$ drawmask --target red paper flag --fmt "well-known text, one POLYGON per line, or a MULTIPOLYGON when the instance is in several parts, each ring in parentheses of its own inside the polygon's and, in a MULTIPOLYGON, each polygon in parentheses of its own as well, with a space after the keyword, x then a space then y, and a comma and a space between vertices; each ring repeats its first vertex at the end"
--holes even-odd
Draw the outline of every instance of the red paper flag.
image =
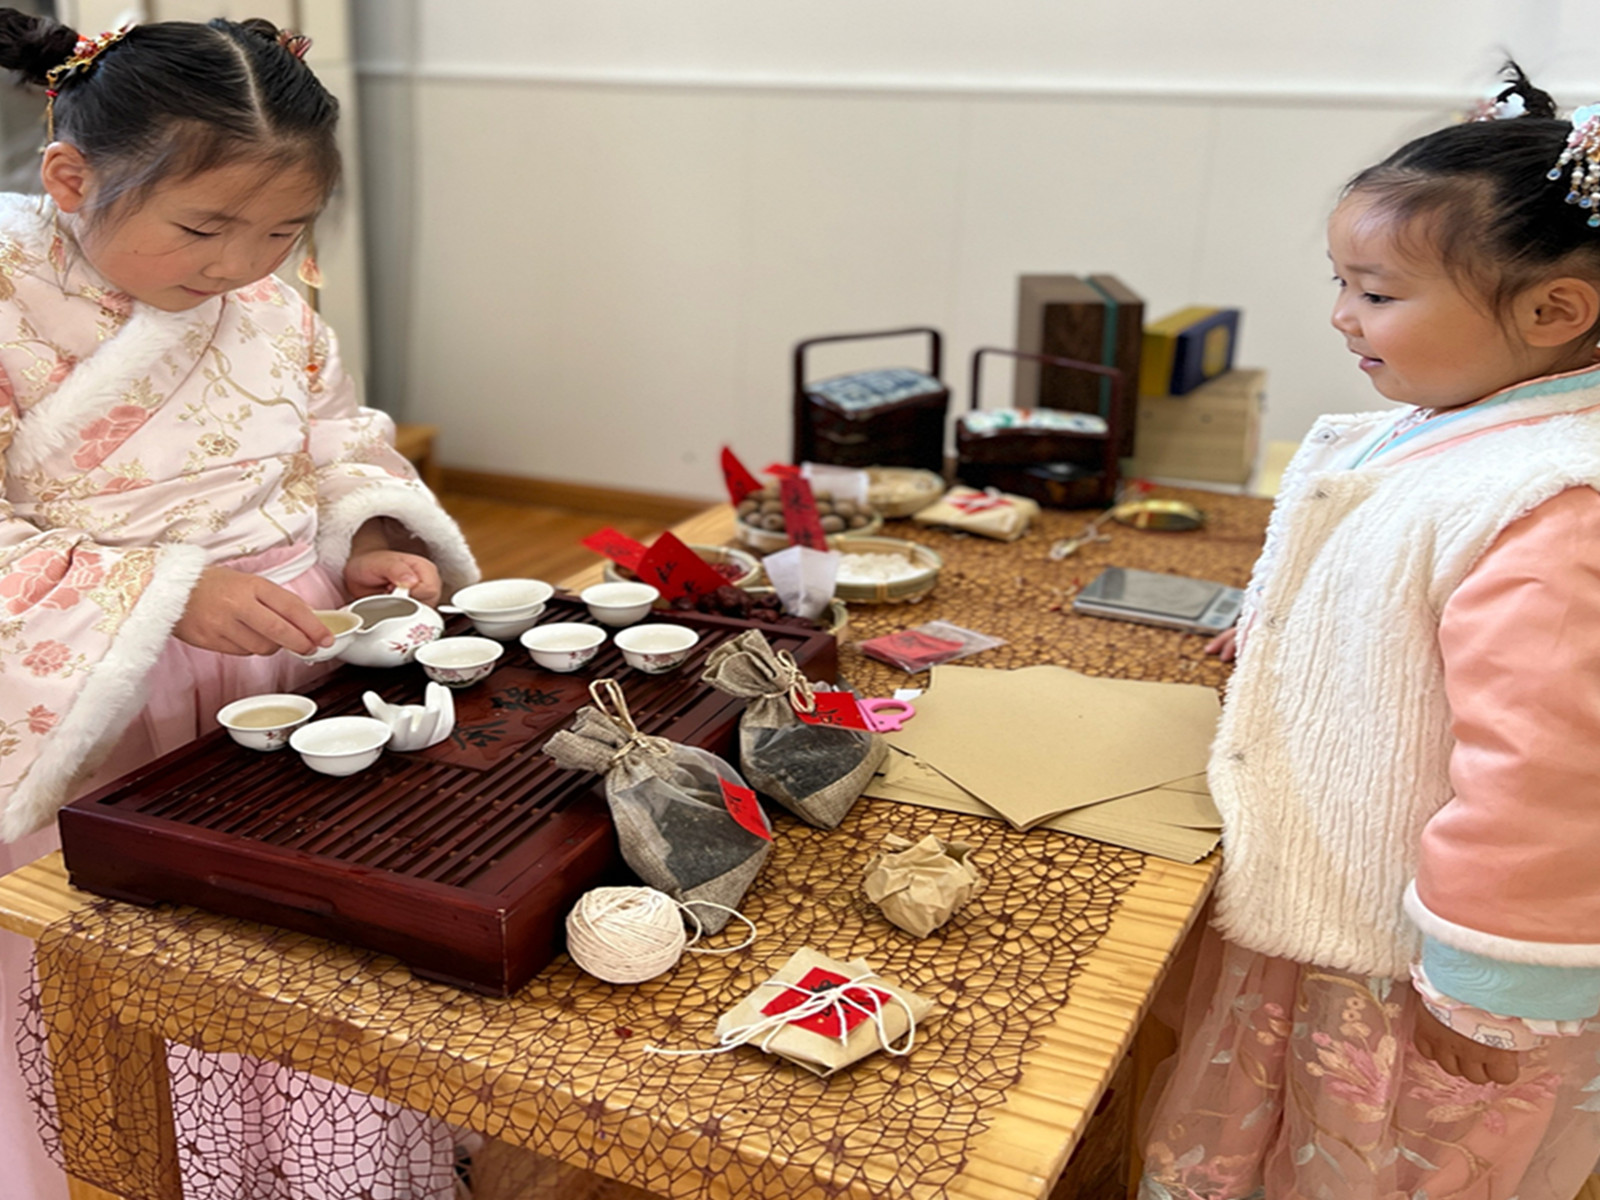
POLYGON ((635 569, 640 580, 657 587, 666 601, 670 602, 681 597, 697 598, 715 591, 728 581, 671 532, 664 532, 654 542, 635 569))
POLYGON ((610 559, 631 572, 638 574, 639 565, 648 550, 646 546, 611 527, 607 527, 581 540, 580 544, 610 559))
POLYGON ((724 446, 721 451, 721 464, 728 492, 732 503, 737 504, 751 494, 760 490, 762 485, 750 471, 746 468, 729 447, 724 446))
POLYGON ((765 467, 763 473, 780 479, 800 476, 800 468, 793 465, 774 462, 765 467))
POLYGON ((753 790, 733 783, 725 779, 718 779, 726 808, 735 821, 748 831, 764 840, 771 841, 773 836, 763 812, 753 790))
POLYGON ((821 551, 828 550, 826 536, 822 528, 809 482, 799 475, 780 478, 780 498, 783 508, 787 533, 791 543, 821 551))
POLYGON ((796 715, 804 724, 823 725, 871 731, 853 694, 846 691, 842 692, 814 692, 815 708, 813 712, 807 713, 796 710, 796 715))

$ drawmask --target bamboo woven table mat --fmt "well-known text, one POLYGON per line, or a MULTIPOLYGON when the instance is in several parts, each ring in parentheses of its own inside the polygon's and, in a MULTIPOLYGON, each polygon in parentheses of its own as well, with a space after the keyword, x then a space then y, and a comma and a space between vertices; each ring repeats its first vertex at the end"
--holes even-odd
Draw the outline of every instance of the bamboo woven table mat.
MULTIPOLYGON (((70 1030, 51 1030, 67 1166, 72 1173, 131 1198, 165 1200, 175 1179, 159 1037, 254 1053, 425 1111, 610 1178, 657 1195, 689 1197, 966 1197, 1008 1200, 1046 1196, 1129 1041, 1167 960, 1209 889, 1214 863, 1187 867, 1055 833, 1018 834, 1002 823, 863 800, 837 831, 817 831, 781 816, 776 851, 744 907, 764 933, 751 950, 723 958, 687 958, 670 975, 630 989, 585 977, 563 956, 516 996, 500 1002, 417 981, 390 958, 192 910, 92 903, 66 886, 56 857, 0 880, 0 923, 39 938, 45 1009, 75 1010, 70 1030), (858 957, 942 1005, 907 1059, 877 1055, 832 1080, 819 1080, 749 1047, 709 1057, 661 1058, 643 1048, 710 1046, 716 1017, 803 944, 838 958, 858 957), (990 885, 945 929, 919 942, 888 925, 858 894, 865 863, 889 831, 969 842, 990 885)), ((1021 542, 995 543, 894 522, 883 533, 931 544, 946 560, 937 590, 922 604, 854 607, 840 656, 843 674, 870 695, 920 681, 856 653, 852 641, 938 618, 1008 639, 969 663, 1000 668, 1054 662, 1086 673, 1218 685, 1227 672, 1189 635, 1070 614, 1070 593, 1107 564, 1180 572, 1242 585, 1261 542, 1268 502, 1202 493, 1173 493, 1200 505, 1210 520, 1200 533, 1161 534, 1107 525, 1113 539, 1056 564, 1046 554, 1053 539, 1078 532, 1092 513, 1048 513, 1021 542)), ((679 526, 684 540, 720 542, 732 527, 725 508, 679 526)))

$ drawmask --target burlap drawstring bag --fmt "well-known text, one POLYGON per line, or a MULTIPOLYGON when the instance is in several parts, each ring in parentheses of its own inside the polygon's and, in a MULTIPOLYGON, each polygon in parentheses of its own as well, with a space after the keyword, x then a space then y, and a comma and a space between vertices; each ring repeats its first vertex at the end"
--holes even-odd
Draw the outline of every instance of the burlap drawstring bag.
POLYGON ((749 784, 814 826, 834 829, 843 819, 882 763, 887 747, 881 735, 863 730, 804 723, 796 713, 815 711, 814 691, 788 652, 775 652, 759 630, 751 630, 711 651, 701 680, 725 693, 751 699, 739 724, 740 764, 749 784))
MULTIPOLYGON (((701 907, 694 910, 706 932, 720 932, 743 896, 765 862, 771 843, 741 826, 728 811, 719 781, 746 786, 737 772, 713 753, 641 733, 633 723, 620 688, 613 679, 595 680, 589 689, 596 705, 578 710, 573 727, 554 734, 542 749, 561 767, 604 774, 607 799, 625 863, 645 883, 688 905, 702 900, 724 908, 701 907)), ((764 813, 759 818, 771 830, 764 813)))

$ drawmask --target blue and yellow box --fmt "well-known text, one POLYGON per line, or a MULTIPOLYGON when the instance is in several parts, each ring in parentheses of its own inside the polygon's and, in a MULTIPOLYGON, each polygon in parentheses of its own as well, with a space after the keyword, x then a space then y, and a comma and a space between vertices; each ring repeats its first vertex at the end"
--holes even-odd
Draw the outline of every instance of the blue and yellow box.
POLYGON ((1184 395, 1201 384, 1228 371, 1233 365, 1240 313, 1239 309, 1196 306, 1180 310, 1144 326, 1139 391, 1143 396, 1184 395))

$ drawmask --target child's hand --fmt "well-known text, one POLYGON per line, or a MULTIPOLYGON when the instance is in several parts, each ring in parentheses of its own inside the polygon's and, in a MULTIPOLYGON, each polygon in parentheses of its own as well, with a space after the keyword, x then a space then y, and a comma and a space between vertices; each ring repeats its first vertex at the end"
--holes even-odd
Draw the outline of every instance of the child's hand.
POLYGON ((1416 1010, 1412 1039, 1418 1051, 1448 1073, 1477 1084, 1489 1083, 1510 1084, 1516 1082, 1521 1068, 1518 1052, 1485 1045, 1474 1041, 1440 1023, 1420 1002, 1416 1010))
POLYGON ((413 598, 426 605, 435 605, 442 598, 442 584, 437 567, 426 557, 390 549, 376 549, 352 554, 346 563, 344 578, 346 589, 353 598, 388 592, 398 587, 406 587, 413 598))
POLYGON ((172 634, 180 640, 198 648, 233 655, 270 655, 281 648, 306 655, 333 642, 333 635, 314 615, 309 605, 291 591, 258 576, 224 567, 207 567, 202 573, 172 634))
POLYGON ((1234 660, 1236 656, 1236 644, 1237 626, 1230 628, 1208 641, 1204 649, 1204 653, 1216 655, 1222 662, 1229 662, 1234 660))

